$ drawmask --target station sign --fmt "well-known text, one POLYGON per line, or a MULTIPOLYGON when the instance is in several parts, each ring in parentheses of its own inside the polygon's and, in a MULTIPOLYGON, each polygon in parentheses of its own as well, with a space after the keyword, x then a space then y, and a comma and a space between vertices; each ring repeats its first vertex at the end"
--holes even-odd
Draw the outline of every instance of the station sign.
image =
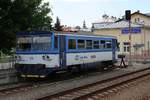
MULTIPOLYGON (((133 27, 135 28, 131 28, 130 33, 135 34, 141 33, 141 28, 137 27, 133 27)), ((129 28, 123 28, 122 30, 122 34, 128 34, 129 32, 129 28)))
POLYGON ((146 45, 142 44, 134 44, 133 47, 136 48, 144 47, 146 45))

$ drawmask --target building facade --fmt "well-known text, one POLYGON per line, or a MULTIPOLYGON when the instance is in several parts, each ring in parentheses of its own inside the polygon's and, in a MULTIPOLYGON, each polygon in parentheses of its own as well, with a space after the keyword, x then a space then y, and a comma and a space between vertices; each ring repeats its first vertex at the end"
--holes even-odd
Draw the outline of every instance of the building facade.
POLYGON ((120 20, 116 22, 112 23, 92 23, 93 29, 93 33, 96 34, 101 35, 105 35, 116 36, 118 38, 119 52, 119 53, 124 54, 129 54, 130 48, 130 43, 129 34, 131 34, 131 50, 132 54, 139 54, 150 55, 150 14, 143 14, 138 11, 131 15, 131 27, 129 32, 129 22, 123 19, 120 20))

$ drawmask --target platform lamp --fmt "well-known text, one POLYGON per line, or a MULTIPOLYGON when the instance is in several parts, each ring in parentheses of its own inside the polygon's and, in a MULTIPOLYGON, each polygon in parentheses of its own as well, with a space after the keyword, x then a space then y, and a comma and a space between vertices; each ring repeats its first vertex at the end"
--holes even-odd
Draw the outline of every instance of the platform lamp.
POLYGON ((131 56, 131 49, 132 45, 131 42, 132 44, 131 33, 131 10, 126 10, 125 13, 125 18, 129 23, 129 63, 128 63, 130 67, 132 64, 132 62, 131 59, 132 61, 131 56))

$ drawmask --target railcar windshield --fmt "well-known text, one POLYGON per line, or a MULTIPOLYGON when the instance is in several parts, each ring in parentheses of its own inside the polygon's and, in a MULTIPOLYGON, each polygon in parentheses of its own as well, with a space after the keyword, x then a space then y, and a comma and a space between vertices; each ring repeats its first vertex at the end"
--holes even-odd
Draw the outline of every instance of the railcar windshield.
POLYGON ((49 36, 20 36, 22 37, 18 37, 17 40, 17 51, 45 51, 50 49, 51 47, 51 37, 49 36))

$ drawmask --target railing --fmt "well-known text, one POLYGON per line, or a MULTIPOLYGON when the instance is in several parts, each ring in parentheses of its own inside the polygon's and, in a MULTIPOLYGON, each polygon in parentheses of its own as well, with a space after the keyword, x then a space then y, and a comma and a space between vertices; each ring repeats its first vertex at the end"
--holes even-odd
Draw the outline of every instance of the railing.
MULTIPOLYGON (((150 54, 148 52, 144 52, 140 54, 132 54, 131 57, 132 62, 137 62, 146 63, 150 63, 150 54)), ((128 55, 126 55, 125 60, 128 61, 129 61, 130 56, 128 55)))
POLYGON ((9 69, 14 68, 15 62, 15 58, 12 56, 2 56, 4 57, 0 57, 0 70, 3 69, 9 69))

